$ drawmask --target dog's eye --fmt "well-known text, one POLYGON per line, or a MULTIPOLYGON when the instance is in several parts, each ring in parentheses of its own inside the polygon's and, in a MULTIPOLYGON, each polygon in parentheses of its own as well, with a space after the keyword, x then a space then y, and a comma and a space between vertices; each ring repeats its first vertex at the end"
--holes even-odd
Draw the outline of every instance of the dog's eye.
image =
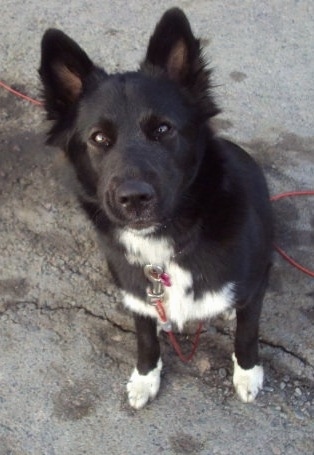
POLYGON ((162 136, 163 136, 171 131, 171 126, 166 123, 161 123, 163 124, 158 125, 158 127, 154 129, 153 136, 153 137, 156 141, 160 140, 162 136))
POLYGON ((95 131, 91 136, 91 140, 94 144, 99 145, 106 147, 108 147, 111 145, 111 141, 110 140, 104 133, 100 131, 95 131))

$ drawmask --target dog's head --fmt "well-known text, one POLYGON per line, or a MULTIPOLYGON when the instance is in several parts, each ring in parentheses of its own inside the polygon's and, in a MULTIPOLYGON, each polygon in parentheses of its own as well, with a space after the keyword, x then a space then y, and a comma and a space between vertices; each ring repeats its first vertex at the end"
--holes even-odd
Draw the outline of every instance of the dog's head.
POLYGON ((110 221, 118 225, 135 229, 154 228, 161 225, 173 215, 180 201, 192 183, 200 164, 204 150, 204 135, 208 134, 205 127, 206 121, 219 112, 210 94, 210 71, 206 68, 202 58, 199 40, 194 37, 184 13, 178 9, 171 9, 164 14, 150 39, 145 59, 138 71, 110 75, 93 63, 82 49, 71 39, 60 31, 53 29, 46 31, 42 41, 42 58, 39 72, 44 86, 44 99, 48 117, 53 123, 47 142, 63 149, 75 167, 78 178, 88 196, 94 199, 110 221))

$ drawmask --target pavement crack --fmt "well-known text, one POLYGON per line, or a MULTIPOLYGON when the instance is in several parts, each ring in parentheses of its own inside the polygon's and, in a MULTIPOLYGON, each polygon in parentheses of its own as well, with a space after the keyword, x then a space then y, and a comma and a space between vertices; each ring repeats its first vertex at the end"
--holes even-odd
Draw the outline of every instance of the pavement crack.
POLYGON ((277 349, 286 354, 290 355, 299 361, 305 366, 313 367, 305 358, 298 354, 294 352, 279 344, 263 339, 259 339, 259 343, 263 345, 265 345, 272 348, 277 349))
POLYGON ((118 323, 108 316, 105 311, 103 315, 96 313, 82 305, 78 306, 57 306, 53 307, 47 304, 41 305, 35 300, 31 300, 27 301, 19 301, 11 302, 5 305, 0 311, 0 317, 9 312, 10 311, 17 311, 21 307, 33 305, 36 310, 51 312, 51 313, 61 311, 83 311, 86 315, 97 319, 102 321, 106 321, 114 327, 125 333, 134 333, 134 331, 126 328, 121 324, 118 323))
POLYGON ((60 306, 52 307, 46 304, 43 306, 38 306, 36 307, 40 310, 45 310, 50 312, 59 311, 71 311, 73 310, 82 311, 88 316, 98 319, 102 321, 106 321, 114 327, 120 330, 125 333, 133 333, 135 332, 131 330, 124 327, 120 324, 114 321, 112 318, 108 317, 107 313, 105 312, 104 311, 104 315, 98 314, 94 312, 82 305, 78 306, 68 307, 70 306, 60 306))
MULTIPOLYGON (((306 359, 301 355, 296 353, 282 345, 262 338, 259 338, 259 343, 261 344, 280 351, 291 356, 295 359, 301 362, 305 367, 309 367, 313 368, 313 365, 306 359)), ((220 335, 228 337, 230 339, 232 338, 232 334, 230 332, 228 328, 223 328, 215 326, 215 327, 217 331, 220 335)))
POLYGON ((4 304, 0 311, 0 317, 13 310, 18 310, 20 306, 21 307, 33 305, 37 310, 38 308, 38 302, 35 300, 31 300, 23 301, 25 300, 22 301, 8 302, 4 304))

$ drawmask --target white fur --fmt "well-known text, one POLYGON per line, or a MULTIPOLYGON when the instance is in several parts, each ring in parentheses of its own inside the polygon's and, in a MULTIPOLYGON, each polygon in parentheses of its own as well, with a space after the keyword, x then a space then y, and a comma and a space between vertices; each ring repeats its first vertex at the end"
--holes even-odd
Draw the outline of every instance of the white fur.
POLYGON ((148 401, 155 398, 159 390, 160 384, 160 375, 162 367, 162 362, 160 358, 155 369, 150 371, 147 375, 140 375, 136 367, 131 376, 127 385, 127 389, 129 402, 130 406, 136 409, 140 409, 145 406, 148 401))
POLYGON ((233 321, 236 317, 236 310, 233 308, 229 308, 223 312, 220 316, 224 321, 233 321))
POLYGON ((169 239, 162 237, 157 239, 153 238, 147 234, 147 229, 136 232, 133 230, 121 230, 118 235, 118 241, 126 247, 127 251, 127 260, 132 264, 142 265, 143 266, 147 264, 155 264, 163 266, 169 262, 174 253, 174 249, 169 239))
POLYGON ((148 302, 147 301, 143 301, 132 295, 125 292, 122 292, 123 300, 124 305, 129 309, 134 312, 140 315, 146 316, 150 316, 152 318, 156 318, 157 316, 157 312, 155 306, 148 304, 148 302))
POLYGON ((262 389, 263 381, 263 366, 256 365, 252 368, 248 370, 242 369, 238 364, 235 354, 233 353, 232 357, 234 364, 233 384, 234 384, 237 393, 241 400, 246 403, 254 401, 254 400, 258 393, 262 389))
MULTIPOLYGON (((186 322, 193 320, 203 320, 213 317, 223 311, 231 305, 233 300, 233 284, 229 283, 216 293, 206 292, 201 299, 194 300, 193 292, 185 297, 184 290, 178 285, 173 285, 165 291, 165 297, 164 306, 168 320, 177 325, 178 329, 181 330, 186 322)), ((123 298, 124 305, 134 312, 145 316, 149 316, 153 318, 157 318, 157 312, 155 307, 127 293, 123 293, 123 298)))
MULTIPOLYGON (((234 287, 233 283, 228 283, 218 292, 207 292, 199 299, 195 299, 193 291, 187 294, 184 292, 192 286, 192 276, 188 271, 184 270, 174 263, 170 263, 167 270, 170 276, 172 284, 170 288, 165 288, 164 305, 167 317, 171 322, 176 324, 181 331, 185 323, 191 320, 202 320, 213 317, 227 309, 233 304, 234 287)), ((143 301, 128 293, 124 293, 124 304, 132 311, 145 316, 156 318, 157 314, 155 307, 143 301)))
MULTIPOLYGON (((131 263, 143 266, 147 264, 154 264, 162 266, 169 275, 172 284, 169 288, 165 288, 164 305, 167 316, 170 321, 176 324, 180 331, 188 320, 201 320, 215 316, 231 307, 234 301, 234 284, 230 282, 225 285, 218 292, 207 292, 199 299, 195 299, 194 293, 192 289, 193 283, 192 276, 190 272, 181 268, 172 260, 174 253, 173 247, 168 239, 165 238, 155 239, 148 236, 138 235, 130 231, 121 231, 119 238, 120 242, 123 243, 127 250, 127 260, 131 263)), ((124 304, 131 310, 139 314, 152 317, 157 317, 156 309, 145 301, 139 299, 130 294, 124 293, 124 304)))
POLYGON ((165 305, 168 318, 177 325, 181 331, 186 322, 190 320, 201 320, 213 317, 222 312, 233 304, 234 286, 231 282, 224 286, 217 292, 206 292, 200 299, 196 299, 192 290, 187 295, 186 290, 191 289, 193 284, 192 276, 189 271, 184 270, 175 263, 170 263, 167 272, 170 276, 173 285, 165 290, 165 305))

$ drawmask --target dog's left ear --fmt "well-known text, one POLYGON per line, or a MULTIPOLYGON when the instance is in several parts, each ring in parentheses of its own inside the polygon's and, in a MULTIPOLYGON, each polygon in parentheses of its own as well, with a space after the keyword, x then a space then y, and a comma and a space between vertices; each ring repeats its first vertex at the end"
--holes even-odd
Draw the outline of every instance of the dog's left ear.
POLYGON ((76 42, 61 31, 56 29, 48 29, 43 36, 41 47, 41 63, 39 72, 44 88, 44 93, 45 107, 48 114, 48 118, 57 120, 61 116, 69 111, 80 95, 85 81, 95 68, 94 64, 76 42))
POLYGON ((219 111, 214 102, 210 94, 211 87, 210 82, 211 70, 207 68, 203 58, 199 39, 195 38, 193 34, 188 20, 182 10, 176 8, 172 8, 165 13, 157 25, 153 34, 150 39, 145 59, 141 67, 142 71, 152 74, 156 73, 155 69, 157 68, 167 75, 168 78, 176 82, 188 90, 204 112, 203 113, 207 118, 216 115, 219 111))

